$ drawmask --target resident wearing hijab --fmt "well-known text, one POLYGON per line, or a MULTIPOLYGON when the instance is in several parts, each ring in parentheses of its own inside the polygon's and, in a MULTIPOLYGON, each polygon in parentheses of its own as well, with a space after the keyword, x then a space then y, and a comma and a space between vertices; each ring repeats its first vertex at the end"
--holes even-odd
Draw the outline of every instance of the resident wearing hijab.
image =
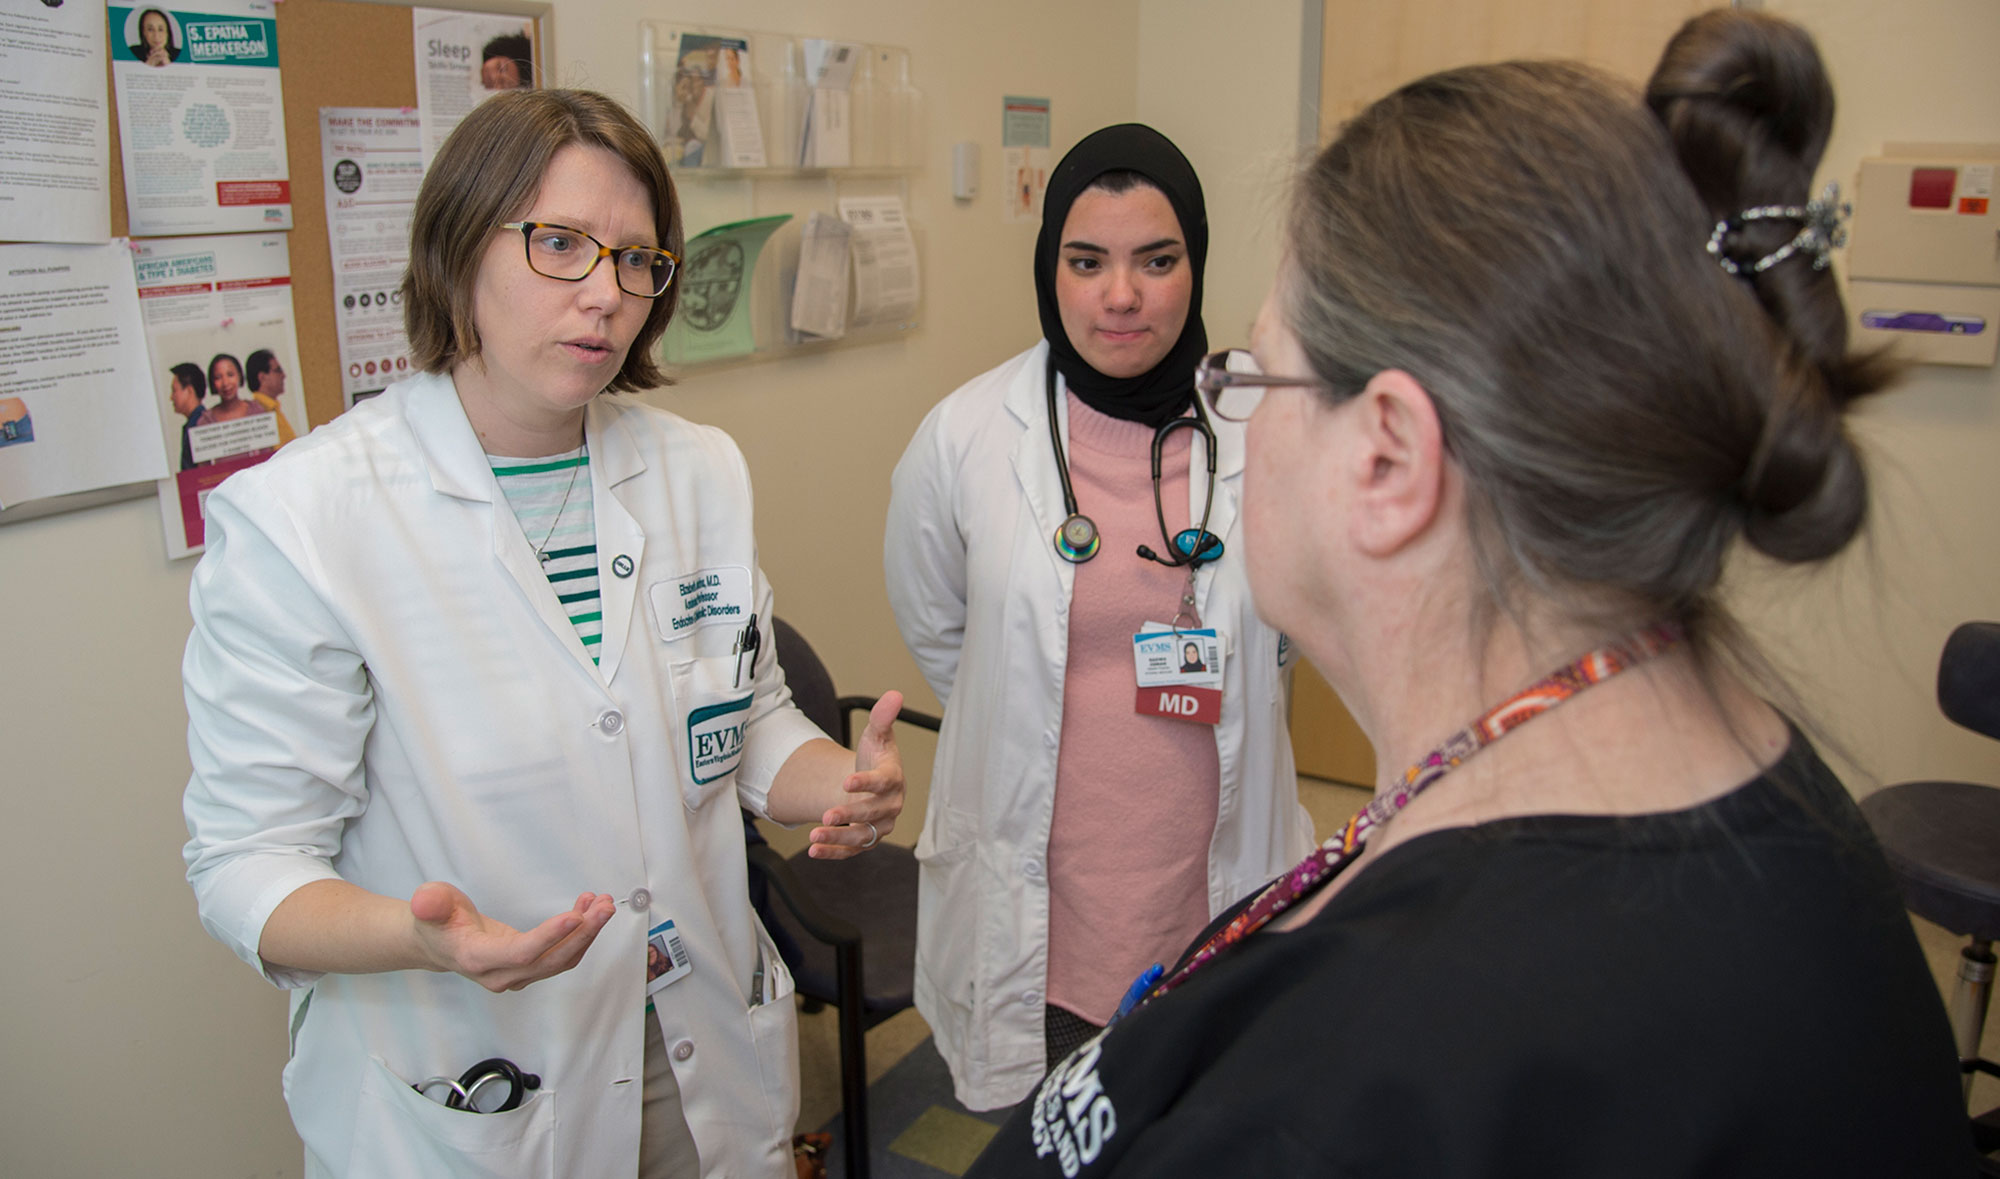
POLYGON ((967 1107, 987 1110, 1020 1101, 1049 1068, 1111 1018, 1136 975, 1176 954, 1216 913, 1296 860, 1309 844, 1286 729, 1288 642, 1253 612, 1238 540, 1244 434, 1196 399, 1192 376, 1207 344, 1200 312, 1208 229, 1199 181, 1184 155, 1152 128, 1130 123, 1098 130, 1076 146, 1052 173, 1033 266, 1043 340, 949 395, 928 414, 895 471, 884 554, 889 592, 904 640, 946 709, 918 857, 921 877, 915 997, 967 1107), (1210 653, 1201 672, 1183 672, 1183 647, 1192 640, 1210 653))

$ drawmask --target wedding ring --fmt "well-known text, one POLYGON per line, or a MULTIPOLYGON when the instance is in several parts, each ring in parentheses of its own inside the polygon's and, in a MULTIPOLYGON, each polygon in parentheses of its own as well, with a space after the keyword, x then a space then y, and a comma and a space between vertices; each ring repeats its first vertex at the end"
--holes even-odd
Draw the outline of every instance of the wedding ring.
POLYGON ((879 840, 879 832, 873 823, 864 820, 859 822, 870 829, 870 837, 868 841, 858 846, 858 850, 866 850, 875 846, 879 840))

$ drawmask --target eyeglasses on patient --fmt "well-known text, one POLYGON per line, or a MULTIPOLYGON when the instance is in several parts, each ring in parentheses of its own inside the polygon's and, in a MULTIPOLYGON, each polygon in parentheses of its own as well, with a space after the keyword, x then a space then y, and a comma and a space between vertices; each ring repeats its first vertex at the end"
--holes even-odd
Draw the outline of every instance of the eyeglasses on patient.
POLYGON ((1243 422, 1248 420, 1260 404, 1266 389, 1276 387, 1302 387, 1324 390, 1330 388, 1325 382, 1313 377, 1269 376, 1262 374, 1252 354, 1246 349, 1228 349, 1207 354, 1197 363, 1194 378, 1195 389, 1206 398, 1216 415, 1230 421, 1243 422))
POLYGON ((499 228, 522 231, 528 265, 538 274, 561 281, 580 282, 589 276, 604 257, 612 256, 617 284, 622 291, 644 298, 657 298, 667 290, 681 259, 660 248, 640 245, 606 246, 586 232, 565 226, 538 222, 502 222, 499 228))

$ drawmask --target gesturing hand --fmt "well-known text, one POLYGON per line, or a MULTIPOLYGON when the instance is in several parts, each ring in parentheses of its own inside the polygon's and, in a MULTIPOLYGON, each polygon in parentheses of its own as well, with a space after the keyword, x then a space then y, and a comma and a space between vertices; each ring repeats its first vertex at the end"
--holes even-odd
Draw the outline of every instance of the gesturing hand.
POLYGON ((891 689, 875 703, 855 750, 855 770, 841 785, 850 796, 847 801, 824 812, 821 825, 812 832, 809 854, 816 858, 833 859, 850 857, 872 846, 892 831, 903 806, 904 774, 900 755, 893 733, 893 724, 903 704, 902 694, 891 689))
POLYGON ((417 888, 410 901, 414 938, 433 969, 461 974, 493 992, 516 990, 574 967, 615 911, 614 899, 607 894, 581 894, 572 908, 523 933, 483 915, 462 890, 448 884, 432 881, 417 888))

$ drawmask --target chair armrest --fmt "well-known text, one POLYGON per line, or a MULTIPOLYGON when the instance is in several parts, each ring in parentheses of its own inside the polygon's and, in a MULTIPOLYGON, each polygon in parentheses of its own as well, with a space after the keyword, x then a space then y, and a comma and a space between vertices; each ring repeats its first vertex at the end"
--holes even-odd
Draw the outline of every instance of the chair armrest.
MULTIPOLYGON (((854 712, 870 712, 880 697, 858 696, 842 696, 837 699, 836 705, 840 713, 840 744, 851 746, 851 717, 854 712)), ((931 714, 908 708, 902 708, 895 720, 934 732, 940 732, 942 719, 931 714)))
POLYGON ((862 937, 861 931, 851 923, 824 911, 804 887, 785 858, 768 845, 751 845, 746 850, 749 867, 763 874, 773 890, 797 919, 801 927, 815 939, 832 946, 858 945, 862 937))

